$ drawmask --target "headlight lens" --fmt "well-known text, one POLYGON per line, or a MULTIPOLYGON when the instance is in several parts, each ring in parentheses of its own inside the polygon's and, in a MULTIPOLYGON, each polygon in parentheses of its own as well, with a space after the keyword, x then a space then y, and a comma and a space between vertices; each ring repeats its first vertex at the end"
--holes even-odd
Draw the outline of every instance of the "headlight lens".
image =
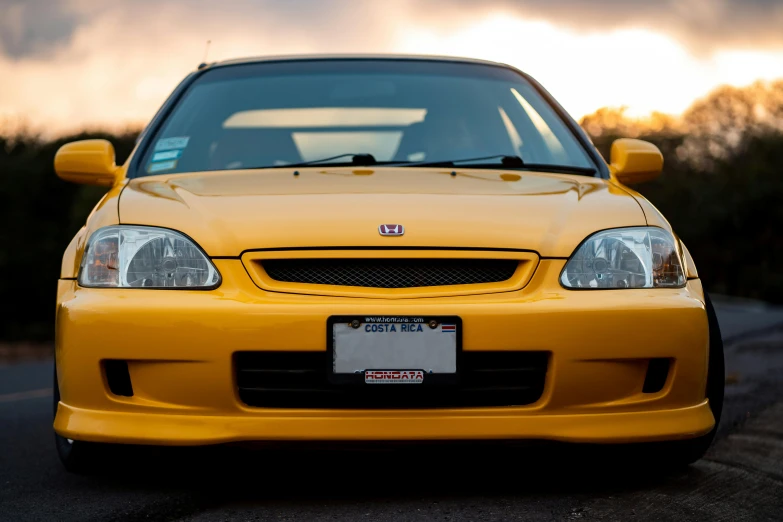
POLYGON ((219 272, 198 246, 181 234, 170 230, 151 227, 131 226, 109 226, 96 231, 89 239, 82 261, 79 276, 79 285, 93 287, 186 288, 213 288, 218 286, 221 280, 219 272))
POLYGON ((566 264, 561 276, 561 283, 565 288, 584 289, 647 288, 660 287, 683 287, 686 280, 673 237, 665 230, 654 227, 634 227, 613 229, 599 232, 591 236, 579 247, 566 264))

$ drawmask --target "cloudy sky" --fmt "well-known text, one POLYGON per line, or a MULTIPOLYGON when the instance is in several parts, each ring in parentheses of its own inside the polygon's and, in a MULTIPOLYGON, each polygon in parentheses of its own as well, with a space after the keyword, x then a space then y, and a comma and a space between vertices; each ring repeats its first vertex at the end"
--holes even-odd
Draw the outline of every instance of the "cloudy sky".
POLYGON ((783 0, 268 0, 0 0, 0 126, 26 125, 46 133, 59 133, 87 126, 119 127, 144 124, 182 77, 203 60, 206 40, 211 40, 208 61, 240 56, 345 52, 385 52, 460 55, 495 60, 515 65, 539 79, 576 118, 605 106, 627 106, 632 115, 643 115, 655 110, 676 114, 719 84, 746 85, 756 80, 783 78, 783 0))

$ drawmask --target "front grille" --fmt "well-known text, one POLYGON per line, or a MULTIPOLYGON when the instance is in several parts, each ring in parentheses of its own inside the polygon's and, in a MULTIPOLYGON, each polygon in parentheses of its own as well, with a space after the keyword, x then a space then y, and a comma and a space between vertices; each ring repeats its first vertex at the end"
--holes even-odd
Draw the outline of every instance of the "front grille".
POLYGON ((459 384, 448 386, 428 386, 424 384, 402 385, 335 385, 330 383, 328 377, 331 365, 326 352, 240 352, 236 354, 235 364, 240 400, 249 406, 273 408, 330 408, 341 409, 364 408, 369 409, 412 408, 485 407, 518 406, 535 403, 543 393, 549 356, 547 352, 504 352, 463 352, 461 363, 459 384))
POLYGON ((262 261, 262 266, 272 280, 284 282, 357 287, 384 288, 410 288, 489 283, 506 281, 512 277, 518 265, 517 260, 489 259, 278 259, 262 261))

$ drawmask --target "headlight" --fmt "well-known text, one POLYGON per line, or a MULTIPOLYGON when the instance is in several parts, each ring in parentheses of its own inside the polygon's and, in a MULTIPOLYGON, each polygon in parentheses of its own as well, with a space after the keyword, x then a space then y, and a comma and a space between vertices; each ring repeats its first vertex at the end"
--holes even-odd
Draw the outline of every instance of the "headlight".
POLYGON ((614 229, 599 232, 591 236, 576 250, 567 263, 561 275, 561 283, 565 288, 582 289, 649 288, 658 287, 683 287, 686 281, 679 256, 672 236, 665 230, 654 227, 635 227, 614 229))
POLYGON ((221 282, 220 274, 200 248, 184 235, 170 230, 150 227, 120 225, 101 228, 90 237, 83 256, 78 280, 80 285, 88 287, 193 288, 216 288, 221 282))

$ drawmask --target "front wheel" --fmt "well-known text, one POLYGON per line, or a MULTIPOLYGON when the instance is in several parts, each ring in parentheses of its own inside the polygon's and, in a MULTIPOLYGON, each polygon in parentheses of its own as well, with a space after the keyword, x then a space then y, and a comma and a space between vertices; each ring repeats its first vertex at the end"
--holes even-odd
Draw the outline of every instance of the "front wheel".
MULTIPOLYGON (((54 432, 57 453, 66 470, 73 473, 87 473, 93 469, 98 461, 97 452, 98 454, 101 444, 73 440, 63 437, 54 432)), ((60 400, 60 395, 56 371, 56 367, 54 372, 53 393, 53 418, 56 417, 58 405, 60 400)))
POLYGON ((703 436, 688 440, 667 442, 656 446, 654 451, 647 454, 652 457, 655 464, 664 466, 668 468, 678 468, 687 466, 699 460, 704 456, 714 440, 720 421, 723 407, 725 379, 724 349, 718 320, 709 296, 705 292, 705 306, 708 318, 709 334, 708 374, 707 379, 706 396, 709 401, 709 405, 715 419, 715 425, 711 431, 703 436))

